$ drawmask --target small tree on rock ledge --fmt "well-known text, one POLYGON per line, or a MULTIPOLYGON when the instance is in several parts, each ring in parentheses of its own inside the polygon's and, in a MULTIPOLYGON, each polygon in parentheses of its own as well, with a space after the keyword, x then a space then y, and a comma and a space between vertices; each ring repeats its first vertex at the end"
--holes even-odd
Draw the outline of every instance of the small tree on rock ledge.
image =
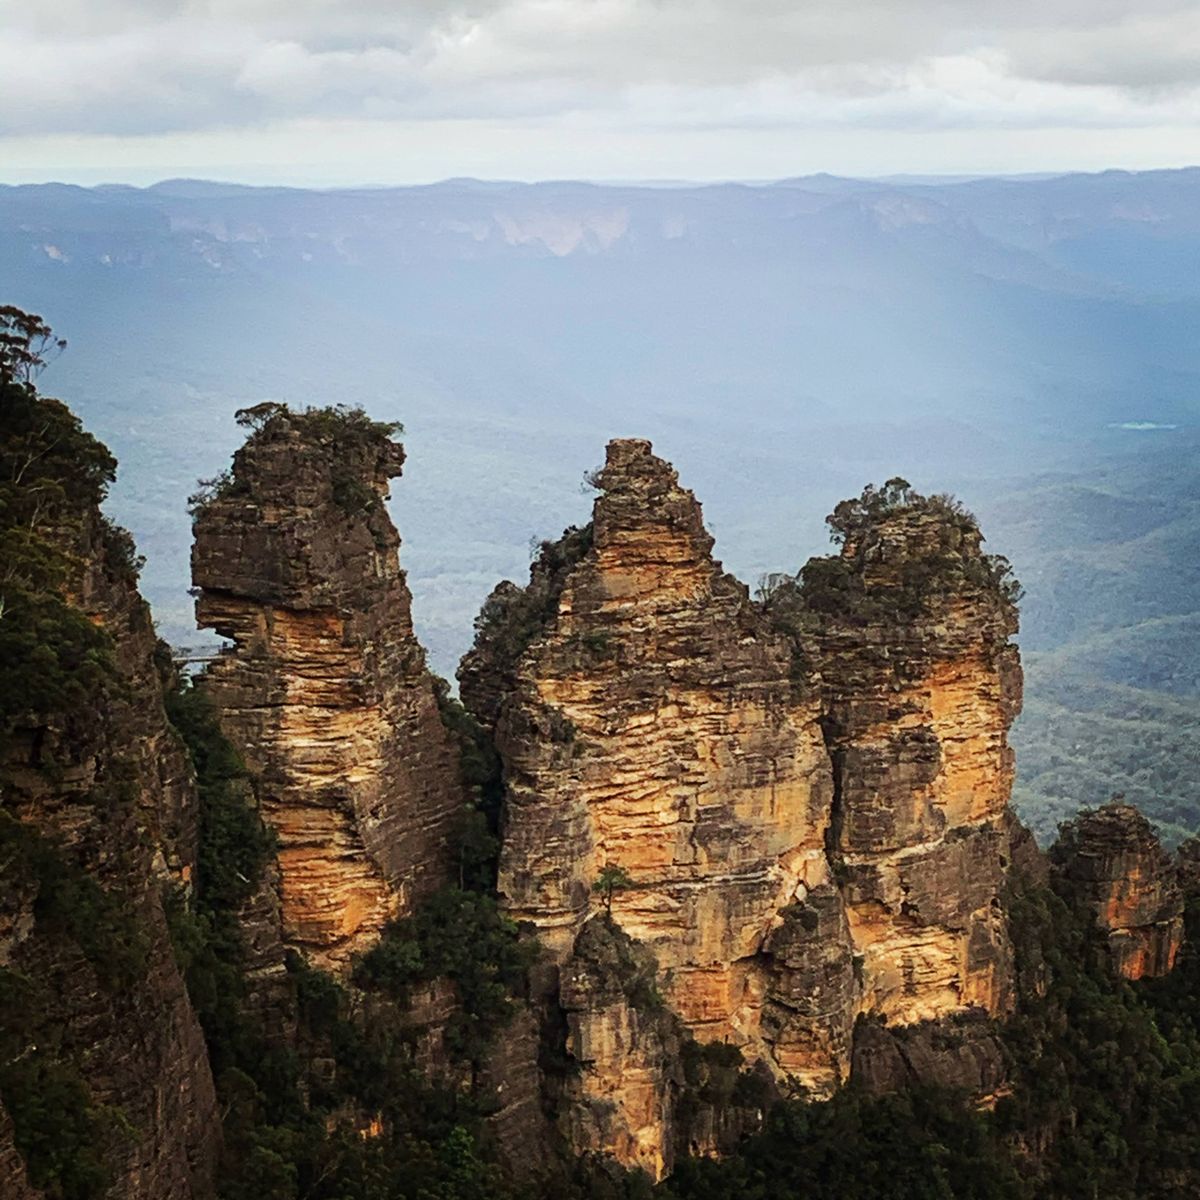
POLYGON ((611 920, 613 898, 616 891, 628 889, 634 885, 634 881, 622 867, 615 865, 609 865, 604 867, 593 884, 593 891, 601 895, 608 919, 611 920))

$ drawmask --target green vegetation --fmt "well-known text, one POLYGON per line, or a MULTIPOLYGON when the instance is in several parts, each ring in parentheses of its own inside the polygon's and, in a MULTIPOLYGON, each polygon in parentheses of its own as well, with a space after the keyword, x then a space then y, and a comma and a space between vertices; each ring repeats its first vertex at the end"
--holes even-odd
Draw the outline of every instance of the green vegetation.
POLYGON ((21 1021, 41 1000, 20 975, 0 967, 0 1096, 13 1123, 14 1141, 26 1165, 28 1180, 51 1200, 90 1200, 105 1193, 115 1177, 112 1166, 129 1130, 122 1112, 93 1103, 76 1066, 53 1048, 40 1044, 42 1034, 34 1020, 21 1021))
POLYGON ((625 890, 633 886, 633 881, 626 870, 618 865, 608 865, 602 869, 592 886, 592 890, 600 895, 605 906, 606 914, 611 920, 613 898, 616 891, 625 890))
POLYGON ((67 590, 76 585, 88 539, 97 536, 114 573, 136 571, 138 564, 128 535, 105 522, 97 526, 96 511, 115 475, 115 461, 104 446, 84 431, 78 419, 61 402, 38 395, 32 382, 42 364, 45 345, 59 345, 39 319, 10 308, 0 309, 0 680, 0 742, 19 724, 59 713, 78 726, 93 719, 114 679, 110 638, 67 600, 67 590))
POLYGON ((1195 553, 1200 522, 1200 463, 1194 436, 1181 430, 1129 454, 1111 457, 1096 471, 1041 479, 1014 494, 995 496, 985 509, 989 536, 1017 560, 1031 587, 1022 605, 1020 642, 1026 670, 1026 707, 1012 734, 1019 768, 1015 799, 1022 816, 1044 843, 1052 839, 1057 823, 1084 805, 1098 805, 1119 792, 1161 827, 1169 844, 1200 830, 1200 798, 1195 787, 1200 758, 1196 713, 1200 690, 1200 557, 1195 553))
POLYGON ((200 799, 200 819, 197 893, 205 910, 224 919, 231 917, 257 886, 275 845, 273 838, 261 821, 253 802, 249 774, 239 754, 221 732, 215 708, 205 691, 183 678, 176 689, 167 694, 167 716, 187 746, 195 768, 200 799))
MULTIPOLYGON (((382 422, 371 419, 360 406, 342 405, 296 409, 275 402, 265 402, 235 412, 235 421, 250 432, 247 447, 282 436, 285 430, 294 430, 307 442, 320 445, 329 458, 332 499, 347 515, 370 514, 380 507, 380 496, 363 478, 373 474, 371 459, 393 444, 393 438, 404 431, 401 422, 382 422)), ((233 468, 198 482, 197 489, 188 499, 189 512, 195 517, 216 500, 246 494, 246 484, 238 477, 237 456, 233 468)))
MULTIPOLYGON (((40 319, 9 306, 0 308, 0 748, 24 731, 32 764, 53 780, 62 769, 33 731, 52 722, 69 752, 98 744, 106 701, 119 691, 110 637, 70 600, 79 590, 87 558, 97 556, 114 580, 136 573, 140 564, 128 535, 99 516, 98 507, 115 475, 115 460, 59 401, 37 395, 34 383, 48 354, 65 346, 40 319)), ((150 945, 137 899, 102 884, 62 846, 0 809, 0 894, 13 909, 8 916, 31 912, 32 928, 18 928, 0 977, 0 1095, 31 1182, 53 1200, 82 1200, 105 1192, 129 1131, 123 1112, 95 1103, 79 1066, 88 1048, 76 1046, 62 1017, 62 994, 70 989, 99 990, 111 1004, 145 975, 150 945)), ((127 765, 109 758, 91 788, 74 799, 117 820, 128 810, 132 795, 127 765)))
POLYGON ((582 527, 570 527, 555 541, 546 540, 538 544, 529 584, 521 589, 509 583, 501 584, 485 601, 475 621, 475 641, 473 654, 483 658, 494 677, 504 679, 510 677, 522 655, 556 615, 560 595, 570 572, 592 547, 593 528, 590 522, 582 527))
POLYGON ((221 732, 213 705, 202 689, 181 678, 176 688, 167 694, 167 714, 189 750, 196 772, 200 805, 197 875, 193 902, 189 905, 185 894, 173 889, 163 897, 172 944, 207 1041, 215 1078, 221 1081, 228 1071, 240 1071, 254 1078, 277 1077, 286 1070, 264 1032, 245 1016, 244 948, 239 918, 240 908, 256 891, 273 850, 273 839, 255 810, 248 773, 238 754, 221 732))
POLYGON ((1013 1146, 1045 1144, 1047 1149, 1025 1168, 1037 1171, 1041 1197, 1104 1197, 1125 1200, 1186 1195, 1200 1174, 1200 1027, 1196 1025, 1195 990, 1186 1012, 1163 1000, 1176 988, 1195 985, 1197 978, 1133 985, 1113 977, 1106 950, 1088 912, 1072 908, 1064 897, 1049 889, 1029 888, 1016 891, 1010 900, 1021 996, 1019 1014, 1005 1029, 1005 1039, 1016 1066, 1015 1094, 998 1104, 995 1118, 999 1130, 1013 1146))
POLYGON ((0 970, 0 1097, 13 1123, 15 1144, 22 1154, 31 1180, 53 1200, 84 1200, 102 1193, 112 1180, 112 1165, 129 1130, 122 1112, 95 1103, 87 1090, 63 1025, 53 1017, 62 980, 56 978, 57 964, 74 976, 86 962, 101 987, 114 994, 145 974, 147 940, 128 897, 107 891, 58 847, 6 813, 0 812, 0 888, 6 896, 31 901, 35 924, 17 959, 0 970))
POLYGON ((389 924, 377 945, 360 958, 354 973, 354 982, 365 990, 381 989, 400 1004, 406 1004, 414 986, 443 977, 455 985, 458 1003, 445 1032, 447 1045, 453 1055, 478 1065, 495 1036, 499 1034, 514 1012, 513 996, 521 991, 537 944, 519 940, 516 925, 501 913, 493 896, 449 887, 433 895, 411 916, 389 924))
POLYGON ((491 1195, 503 1200, 512 1194, 495 1165, 486 1161, 479 1144, 481 1112, 468 1094, 430 1085, 415 1067, 400 1017, 394 1006, 379 1003, 364 1009, 352 993, 327 974, 310 968, 298 955, 289 955, 288 969, 296 994, 296 1054, 292 1078, 273 1082, 234 1072, 222 1081, 227 1156, 221 1193, 223 1200, 426 1200, 480 1200, 491 1195), (285 1085, 286 1105, 269 1088, 285 1085))
POLYGON ((746 1067, 742 1052, 735 1046, 722 1042, 701 1043, 687 1035, 682 1044, 683 1085, 676 1108, 676 1121, 682 1129, 688 1129, 702 1107, 710 1109, 720 1117, 736 1108, 755 1112, 768 1110, 772 1085, 765 1074, 746 1067))
POLYGON ((460 828, 454 842, 458 851, 459 888, 467 890, 490 891, 495 885, 499 845, 499 823, 503 792, 501 762, 490 735, 458 699, 451 695, 449 683, 434 675, 432 680, 442 723, 458 745, 461 778, 473 798, 473 805, 463 813, 460 828))
POLYGON ((870 484, 859 497, 840 502, 827 518, 831 540, 842 548, 842 554, 810 559, 796 576, 768 575, 760 583, 757 597, 772 621, 798 639, 829 617, 845 621, 882 621, 912 618, 928 612, 945 597, 969 590, 993 593, 998 603, 1013 608, 1023 595, 1006 557, 981 553, 977 520, 955 498, 945 495, 921 496, 904 479, 892 478, 880 488, 870 484), (892 569, 887 579, 871 578, 870 569, 878 562, 884 541, 898 532, 898 544, 887 559, 892 569))
POLYGON ((148 945, 130 897, 104 889, 85 869, 71 862, 59 848, 25 824, 0 811, 0 860, 6 885, 15 893, 29 888, 34 896, 33 909, 39 932, 53 939, 65 938, 77 945, 103 987, 112 992, 140 979, 146 968, 148 945))
POLYGON ((792 687, 801 695, 811 686, 815 634, 830 627, 872 623, 900 626, 917 618, 934 616, 947 598, 973 592, 988 599, 1016 626, 1016 605, 1023 595, 1006 557, 981 552, 982 539, 975 519, 955 498, 946 495, 922 496, 903 479, 893 478, 881 487, 868 486, 859 497, 841 502, 827 518, 831 541, 842 546, 842 554, 811 558, 795 576, 776 572, 761 577, 754 597, 770 623, 792 641, 792 687), (880 561, 888 562, 888 571, 878 571, 880 561))
POLYGON ((11 385, 30 387, 46 364, 47 353, 61 353, 66 347, 65 339, 55 338, 52 330, 39 316, 25 312, 11 305, 2 305, 0 309, 0 387, 11 385))
MULTIPOLYGON (((1083 807, 1100 805, 1119 793, 1156 822, 1167 845, 1174 845, 1200 829, 1200 799, 1194 783, 1200 776, 1200 714, 1193 699, 1148 687, 1133 687, 1106 679, 1105 637, 1097 637, 1063 652, 1025 654, 1026 708, 1012 735, 1020 769, 1013 801, 1043 845, 1053 839, 1057 825, 1083 807)), ((1189 646, 1174 627, 1171 643, 1181 671, 1191 662, 1189 646)))
POLYGON ((783 1103, 771 1111, 764 1133, 750 1140, 737 1155, 719 1162, 702 1159, 684 1160, 660 1191, 665 1200, 789 1200, 803 1196, 835 1196, 840 1200, 1014 1200, 1027 1195, 1013 1164, 1006 1160, 987 1115, 974 1112, 958 1096, 925 1090, 873 1099, 847 1088, 825 1104, 783 1103))

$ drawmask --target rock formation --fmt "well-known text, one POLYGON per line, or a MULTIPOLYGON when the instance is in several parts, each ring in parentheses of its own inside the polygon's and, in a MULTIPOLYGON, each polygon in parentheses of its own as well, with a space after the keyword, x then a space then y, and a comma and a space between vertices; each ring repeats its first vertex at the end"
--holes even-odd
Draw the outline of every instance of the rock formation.
POLYGON ((568 1048, 582 1069, 570 1082, 560 1103, 569 1144, 578 1152, 603 1153, 659 1179, 671 1166, 675 1133, 674 1099, 683 1083, 680 1055, 682 1024, 656 995, 657 966, 653 955, 603 915, 586 921, 563 968, 559 1000, 566 1015, 568 1048))
MULTIPOLYGON (((103 1143, 114 1195, 137 1200, 211 1197, 222 1137, 206 1046, 169 943, 163 900, 168 891, 187 888, 195 869, 197 803, 188 755, 166 721, 158 646, 147 606, 139 595, 129 535, 105 522, 98 509, 112 461, 60 404, 19 388, 3 392, 4 411, 2 519, 25 521, 22 543, 6 539, 5 619, 58 640, 37 649, 18 693, 6 693, 0 740, 0 1081, 7 1111, 0 1110, 0 1194, 21 1197, 45 1162, 29 1163, 28 1178, 9 1147, 20 1144, 22 1128, 53 1139, 42 1121, 66 1122, 72 1146, 86 1145, 103 1112, 119 1114, 124 1133, 103 1143), (36 1099, 43 1080, 58 1083, 48 1109, 36 1099), (60 563, 62 575, 38 575, 48 562, 60 563), (27 498, 36 519, 23 515, 27 498), (73 1094, 81 1108, 65 1107, 73 1094)), ((24 669, 23 649, 8 641, 5 665, 9 682, 24 669)))
MULTIPOLYGON (((0 1194, 26 1200, 56 1193, 54 1136, 72 1142, 70 1192, 134 1200, 212 1200, 223 1134, 208 1055, 220 1065, 227 1126, 222 1169, 255 1171, 260 1149, 327 1130, 328 1166, 371 1143, 363 1162, 406 1170, 406 1153, 425 1158, 409 1106, 487 1096, 489 1134, 509 1176, 576 1170, 562 1147, 666 1176, 678 1155, 727 1153, 781 1094, 827 1095, 851 1075, 868 1090, 944 1084, 992 1102, 1011 1086, 993 1019, 1011 1011, 1015 988, 1004 888, 1009 871, 1093 912, 1120 975, 1133 980, 1172 970, 1200 884, 1200 842, 1170 860, 1137 810, 1113 803, 1068 824, 1048 863, 1007 806, 1014 768, 1006 737, 1021 701, 1014 591, 1004 561, 984 554, 975 521, 949 499, 919 496, 899 479, 838 506, 829 522, 842 551, 765 583, 756 600, 714 560, 698 502, 644 440, 611 442, 591 523, 543 546, 526 588, 505 582, 488 599, 460 674, 463 698, 487 732, 435 687, 411 628, 410 602, 383 500, 404 459, 392 430, 350 410, 251 409, 252 437, 196 509, 198 617, 232 641, 195 690, 165 693, 174 677, 137 591, 133 545, 98 513, 112 461, 67 412, 1 372, 0 529, 6 551, 0 740, 0 1194), (488 922, 460 925, 428 906, 349 973, 386 924, 452 878, 486 890, 492 843, 483 818, 462 827, 461 878, 449 869, 466 798, 458 749, 442 716, 472 752, 490 804, 505 787, 498 888, 502 908, 543 944, 535 958, 481 890, 440 895, 488 922), (511 954, 503 1005, 487 1003, 502 954, 479 949, 484 928, 511 954), (258 871, 233 851, 271 852, 252 804, 277 833, 278 856, 258 871), (174 955, 178 951, 211 1040, 207 1048, 174 955), (284 952, 288 945, 343 978, 332 981, 284 952)), ((1049 958, 1033 959, 1032 994, 1044 995, 1049 958)))
POLYGON ((397 557, 399 539, 383 505, 390 479, 400 474, 405 452, 384 427, 357 413, 328 409, 297 414, 270 407, 256 416, 260 426, 235 456, 232 474, 196 512, 193 563, 198 622, 233 640, 233 647, 207 671, 204 685, 220 709, 224 729, 259 779, 261 814, 277 834, 282 914, 286 940, 324 967, 344 967, 352 955, 370 945, 386 921, 441 884, 448 875, 449 841, 463 804, 456 750, 442 726, 430 675, 412 628, 409 593, 397 557))
MULTIPOLYGON (((591 529, 572 536, 575 565, 559 571, 560 592, 537 605, 552 616, 521 660, 515 689, 505 697, 495 736, 506 768, 507 804, 499 887, 511 917, 532 923, 559 963, 570 963, 577 936, 600 902, 592 884, 606 867, 625 871, 631 884, 612 896, 612 913, 622 929, 655 954, 667 1003, 696 1037, 753 1045, 755 1057, 772 1057, 767 1040, 780 1040, 783 1069, 824 1091, 842 1070, 852 1016, 815 1007, 787 1014, 784 992, 769 996, 773 973, 764 942, 789 906, 801 905, 829 881, 822 835, 833 792, 814 702, 797 698, 789 682, 789 646, 756 612, 743 585, 719 569, 696 501, 644 441, 612 442, 591 529)), ((480 658, 529 630, 519 593, 496 593, 491 624, 463 675, 464 699, 489 715, 473 683, 486 673, 480 658)), ((586 1046, 604 1038, 605 1015, 578 1009, 572 1016, 575 1048, 590 1061, 598 1095, 616 1084, 628 1062, 611 1062, 611 1077, 586 1046)), ((619 1150, 622 1138, 658 1141, 658 1150, 638 1149, 638 1162, 668 1155, 669 1130, 630 1114, 637 1127, 614 1135, 609 1150, 619 1150)), ((545 562, 535 569, 535 593, 548 572, 545 562)), ((655 1058, 644 1046, 629 1053, 655 1058)))
POLYGON ((476 646, 460 671, 464 701, 494 727, 507 787, 499 888, 510 915, 533 925, 559 965, 561 1002, 569 1014, 569 1050, 585 1064, 583 1104, 606 1100, 607 1121, 574 1128, 575 1139, 661 1174, 669 1164, 674 1070, 655 1023, 639 1022, 625 1000, 584 1003, 583 932, 606 901, 619 928, 655 958, 666 1006, 699 1042, 730 1041, 784 1085, 824 1095, 849 1073, 854 1024, 861 1012, 905 1025, 975 1009, 997 1015, 1010 1004, 1009 950, 998 897, 1006 865, 1012 758, 1004 736, 1019 706, 1020 674, 1009 638, 1016 620, 968 517, 911 498, 876 513, 834 563, 843 596, 823 606, 819 587, 792 585, 788 621, 769 602, 764 610, 713 560, 699 505, 645 441, 611 442, 591 526, 544 548, 527 590, 501 584, 484 608, 476 646), (592 884, 614 870, 621 886, 599 896, 592 884))
POLYGON ((1124 978, 1137 979, 1160 976, 1172 969, 1184 936, 1184 903, 1177 866, 1164 851, 1147 819, 1133 806, 1115 802, 1086 813, 1064 826, 1051 854, 1055 868, 1071 893, 1094 912, 1097 925, 1106 935, 1114 967, 1124 978))
POLYGON ((812 562, 805 570, 801 598, 809 620, 798 638, 822 698, 823 725, 833 765, 835 790, 828 847, 844 897, 852 941, 863 960, 864 1012, 909 1025, 975 1007, 993 1015, 1006 1012, 1012 1003, 1010 948, 1000 894, 1009 858, 1008 806, 1015 768, 1006 733, 1021 707, 1021 673, 1015 645, 1016 609, 1005 587, 1005 562, 983 555, 975 522, 951 503, 917 496, 900 480, 838 508, 830 524, 843 543, 841 556, 812 562))

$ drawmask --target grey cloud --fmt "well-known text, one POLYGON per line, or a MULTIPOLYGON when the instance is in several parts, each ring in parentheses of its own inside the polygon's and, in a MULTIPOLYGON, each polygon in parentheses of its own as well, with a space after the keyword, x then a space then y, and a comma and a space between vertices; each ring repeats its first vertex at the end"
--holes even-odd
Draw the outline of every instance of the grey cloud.
POLYGON ((1155 89, 1200 83, 1200 9, 1193 5, 1185 10, 1168 13, 1138 12, 1118 22, 1096 27, 1061 30, 1056 38, 1031 37, 1026 31, 1010 40, 1011 64, 1014 70, 1028 77, 1080 85, 1116 86, 1134 90, 1155 89))
POLYGON ((0 0, 0 133, 11 135, 69 132, 126 134, 254 125, 270 120, 338 117, 423 119, 561 114, 601 109, 628 116, 630 96, 656 95, 662 108, 645 119, 685 122, 690 111, 699 123, 783 121, 889 125, 904 115, 925 123, 1021 122, 1040 107, 1046 120, 1073 123, 1097 112, 1119 124, 1195 120, 1194 90, 1200 83, 1200 16, 1191 0, 992 0, 808 0, 346 0, 45 0, 38 4, 0 0))

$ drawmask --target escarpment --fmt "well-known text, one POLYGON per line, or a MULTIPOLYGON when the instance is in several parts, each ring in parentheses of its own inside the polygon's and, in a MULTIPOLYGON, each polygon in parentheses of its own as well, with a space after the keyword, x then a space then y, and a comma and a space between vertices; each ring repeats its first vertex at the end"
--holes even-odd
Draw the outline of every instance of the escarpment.
POLYGON ((581 932, 601 907, 659 966, 663 1003, 695 1040, 729 1042, 785 1086, 825 1095, 850 1072, 855 1023, 861 1014, 904 1026, 968 1012, 999 1015, 1011 1005, 1010 955, 1000 894, 1007 865, 1012 756, 1005 735, 1021 701, 1013 609, 1000 566, 981 554, 979 533, 966 514, 903 490, 849 515, 857 524, 838 558, 814 561, 798 580, 776 580, 760 605, 714 562, 698 504, 645 441, 611 442, 591 526, 545 548, 526 592, 507 584, 492 594, 461 676, 464 701, 492 723, 507 782, 499 890, 510 916, 533 925, 554 956, 571 1020, 567 1047, 584 1065, 583 1103, 604 1097, 611 1111, 603 1130, 591 1124, 584 1143, 660 1174, 670 1166, 673 1068, 646 1028, 605 1004, 592 1013, 576 999, 581 932))
POLYGON ((204 685, 219 709, 223 727, 259 779, 261 813, 277 836, 284 938, 322 967, 342 967, 373 942, 386 922, 438 887, 448 875, 449 840, 464 803, 455 749, 443 727, 430 674, 411 626, 411 597, 398 561, 399 539, 383 505, 390 479, 400 474, 405 454, 388 428, 352 411, 268 409, 255 415, 259 426, 235 456, 232 473, 196 510, 193 566, 198 622, 232 640, 233 645, 206 673, 204 685))
POLYGON ((163 900, 188 891, 196 868, 198 815, 195 783, 186 753, 165 719, 163 697, 164 660, 136 582, 137 564, 128 535, 106 522, 98 509, 116 464, 63 406, 0 371, 0 531, 7 559, 0 594, 4 675, 0 719, 0 1191, 7 1195, 109 1195, 150 1199, 212 1196, 221 1134, 206 1045, 169 942, 163 900))
POLYGON ((1186 878, 1194 858, 1194 846, 1184 846, 1179 865, 1167 855, 1146 818, 1132 806, 1115 801, 1065 824, 1051 853, 1052 865, 1070 895, 1093 913, 1096 925, 1104 933, 1115 970, 1128 980, 1162 976, 1172 969, 1184 938, 1184 897, 1180 873, 1186 878))

